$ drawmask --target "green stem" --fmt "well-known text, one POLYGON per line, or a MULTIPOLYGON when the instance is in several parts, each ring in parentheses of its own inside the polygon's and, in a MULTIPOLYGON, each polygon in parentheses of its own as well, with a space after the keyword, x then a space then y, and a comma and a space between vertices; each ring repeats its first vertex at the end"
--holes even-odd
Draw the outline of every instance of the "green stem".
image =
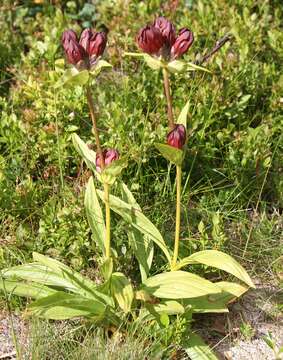
POLYGON ((181 166, 177 164, 176 169, 176 192, 177 190, 176 199, 176 216, 175 233, 175 237, 174 250, 172 262, 171 266, 171 270, 174 270, 175 267, 177 262, 179 249, 180 229, 181 208, 181 166))
POLYGON ((167 69, 163 67, 163 71, 164 89, 167 102, 168 123, 170 129, 172 130, 174 127, 174 119, 172 103, 172 99, 170 89, 169 73, 167 69))
MULTIPOLYGON (((97 122, 96 119, 94 105, 91 90, 89 86, 87 86, 86 91, 86 95, 90 112, 92 123, 94 136, 95 136, 97 152, 99 157, 101 160, 101 167, 102 171, 105 167, 105 164, 102 149, 100 144, 99 133, 97 126, 97 122)), ((105 212, 106 231, 105 242, 105 255, 108 260, 111 256, 111 249, 110 245, 111 241, 111 231, 110 224, 111 220, 110 209, 109 194, 109 190, 110 186, 104 182, 104 190, 105 212)))
POLYGON ((86 95, 90 112, 92 122, 93 130, 93 131, 95 138, 97 150, 98 155, 101 160, 101 166, 102 170, 103 170, 105 166, 102 149, 100 144, 99 133, 97 126, 97 124, 94 106, 91 90, 89 86, 87 86, 86 91, 86 95))
POLYGON ((109 190, 110 186, 108 184, 104 183, 104 197, 105 205, 106 225, 106 230, 105 247, 105 251, 106 259, 110 259, 111 255, 111 250, 110 246, 111 238, 111 231, 110 224, 111 218, 110 209, 109 194, 109 190))

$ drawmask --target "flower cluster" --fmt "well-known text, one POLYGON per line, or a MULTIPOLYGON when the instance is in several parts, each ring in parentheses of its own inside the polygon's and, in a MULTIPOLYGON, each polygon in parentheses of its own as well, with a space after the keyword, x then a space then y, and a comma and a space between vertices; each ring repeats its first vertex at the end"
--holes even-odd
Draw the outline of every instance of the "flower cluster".
MULTIPOLYGON (((105 166, 109 165, 110 164, 114 161, 119 159, 119 152, 115 149, 105 149, 102 154, 104 161, 105 166)), ((100 173, 102 170, 101 165, 101 158, 97 153, 96 156, 96 170, 100 173)))
POLYGON ((191 46, 194 40, 193 33, 189 29, 185 28, 180 29, 178 35, 176 35, 176 31, 174 25, 164 17, 158 17, 152 25, 148 25, 144 27, 140 30, 136 39, 139 47, 146 53, 152 55, 161 56, 167 60, 173 60, 181 56, 186 53, 191 46))
POLYGON ((107 37, 106 33, 102 32, 96 32, 91 29, 84 29, 81 34, 79 40, 76 34, 73 30, 67 30, 63 32, 62 39, 62 43, 68 62, 80 68, 89 68, 94 64, 98 57, 102 55, 105 49, 107 41, 107 37))
POLYGON ((167 138, 167 144, 173 147, 180 149, 182 149, 186 141, 186 130, 184 126, 180 124, 175 124, 174 129, 168 133, 167 138))

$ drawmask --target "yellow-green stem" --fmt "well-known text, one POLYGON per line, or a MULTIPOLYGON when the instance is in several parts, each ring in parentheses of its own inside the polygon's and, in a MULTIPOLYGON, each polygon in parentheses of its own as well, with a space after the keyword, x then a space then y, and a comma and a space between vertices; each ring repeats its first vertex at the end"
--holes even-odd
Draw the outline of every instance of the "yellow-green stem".
POLYGON ((97 122, 96 119, 94 105, 91 90, 89 86, 87 86, 86 91, 86 95, 90 112, 92 122, 93 132, 95 137, 97 152, 99 156, 101 163, 101 168, 103 169, 105 166, 102 149, 100 144, 99 133, 97 126, 97 122))
POLYGON ((172 103, 172 99, 170 89, 169 73, 167 69, 163 67, 163 71, 164 89, 167 102, 168 123, 170 129, 172 130, 174 127, 174 120, 172 103))
POLYGON ((111 221, 109 197, 109 185, 105 183, 104 184, 104 194, 105 208, 106 228, 105 248, 105 251, 106 259, 109 259, 111 256, 111 246, 110 248, 111 234, 110 221, 111 221))
POLYGON ((181 166, 177 165, 176 168, 176 193, 177 191, 176 198, 176 215, 175 234, 174 251, 171 266, 172 271, 175 267, 177 262, 179 249, 180 229, 181 209, 181 166))

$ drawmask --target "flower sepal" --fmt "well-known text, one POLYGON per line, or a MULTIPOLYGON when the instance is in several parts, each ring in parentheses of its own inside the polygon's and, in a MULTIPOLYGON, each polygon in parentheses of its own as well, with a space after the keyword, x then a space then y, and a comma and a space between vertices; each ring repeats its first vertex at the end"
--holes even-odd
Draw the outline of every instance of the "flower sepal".
POLYGON ((182 164, 184 157, 185 151, 181 149, 177 148, 174 147, 167 144, 160 143, 156 143, 154 144, 156 148, 161 154, 164 158, 176 165, 179 166, 182 164))

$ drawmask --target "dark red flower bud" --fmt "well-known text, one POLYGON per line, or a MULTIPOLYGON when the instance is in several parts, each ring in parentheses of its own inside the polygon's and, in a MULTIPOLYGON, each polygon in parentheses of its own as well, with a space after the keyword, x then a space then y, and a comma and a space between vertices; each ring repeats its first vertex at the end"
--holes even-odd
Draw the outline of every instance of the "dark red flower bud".
POLYGON ((185 28, 184 28, 180 30, 175 42, 173 45, 171 49, 171 54, 174 59, 181 56, 185 53, 186 53, 192 44, 194 40, 193 33, 189 30, 185 28))
POLYGON ((102 32, 96 32, 91 29, 84 29, 80 37, 80 44, 85 50, 90 57, 96 57, 96 58, 102 55, 105 49, 107 40, 107 36, 106 33, 102 32))
MULTIPOLYGON (((106 149, 108 150, 104 150, 102 155, 103 155, 105 167, 106 166, 108 165, 114 161, 119 159, 119 152, 115 149, 106 149)), ((98 172, 101 172, 101 159, 99 155, 97 153, 96 156, 96 168, 98 172)))
POLYGON ((66 43, 67 41, 67 43, 71 40, 75 41, 79 41, 78 40, 76 33, 72 30, 71 29, 64 31, 62 35, 62 43, 64 47, 64 43, 66 43))
POLYGON ((176 124, 173 130, 168 133, 167 138, 167 144, 173 147, 180 149, 183 147, 186 141, 186 130, 184 126, 180 124, 176 124))
POLYGON ((162 34, 166 41, 169 46, 171 47, 174 43, 176 39, 176 34, 174 25, 164 17, 159 17, 155 20, 154 25, 154 27, 158 28, 162 34))
POLYGON ((78 43, 77 38, 75 32, 71 30, 68 30, 63 33, 62 38, 62 43, 68 62, 74 65, 81 61, 86 57, 86 53, 82 46, 78 43))
POLYGON ((158 53, 165 43, 165 40, 159 29, 153 26, 146 26, 140 30, 137 37, 137 42, 139 47, 145 52, 151 55, 153 55, 158 54, 158 53))

